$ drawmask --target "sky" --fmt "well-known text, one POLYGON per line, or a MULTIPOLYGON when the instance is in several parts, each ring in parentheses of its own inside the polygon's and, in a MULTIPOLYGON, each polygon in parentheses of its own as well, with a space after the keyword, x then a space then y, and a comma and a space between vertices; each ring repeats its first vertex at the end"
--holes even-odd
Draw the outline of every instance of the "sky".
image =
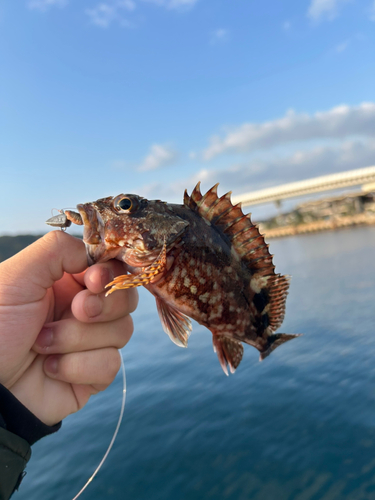
MULTIPOLYGON (((73 208, 78 204, 111 195, 135 193, 148 198, 181 203, 185 187, 190 192, 198 181, 202 181, 202 192, 220 181, 219 195, 231 190, 236 196, 242 193, 330 173, 375 165, 375 0, 101 0, 0 0, 0 234, 41 233, 48 229, 44 223, 53 208, 73 208)), ((260 221, 268 207, 253 207, 253 218, 260 221)))

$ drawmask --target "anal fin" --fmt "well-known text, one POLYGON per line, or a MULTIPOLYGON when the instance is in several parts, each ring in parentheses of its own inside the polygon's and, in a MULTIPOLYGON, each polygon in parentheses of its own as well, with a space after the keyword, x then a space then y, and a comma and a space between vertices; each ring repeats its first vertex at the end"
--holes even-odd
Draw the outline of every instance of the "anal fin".
POLYGON ((244 350, 242 345, 239 341, 233 340, 223 335, 219 335, 213 334, 213 345, 214 351, 217 355, 221 366, 225 374, 228 376, 228 366, 231 373, 233 374, 241 362, 244 350))
POLYGON ((156 297, 156 303, 160 320, 164 330, 173 342, 180 347, 187 347, 188 341, 192 328, 190 319, 185 315, 172 306, 166 303, 163 299, 156 297))

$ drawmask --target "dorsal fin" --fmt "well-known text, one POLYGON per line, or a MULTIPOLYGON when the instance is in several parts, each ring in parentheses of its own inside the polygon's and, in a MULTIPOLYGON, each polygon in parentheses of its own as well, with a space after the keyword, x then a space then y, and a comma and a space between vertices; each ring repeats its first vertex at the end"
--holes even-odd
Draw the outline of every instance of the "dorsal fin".
POLYGON ((212 187, 206 194, 202 195, 199 182, 189 196, 185 190, 184 205, 194 211, 217 228, 225 237, 229 239, 232 246, 241 260, 251 272, 255 286, 254 293, 259 293, 263 288, 267 290, 268 296, 268 313, 270 330, 274 331, 280 326, 284 318, 286 297, 289 284, 289 278, 280 274, 276 275, 274 271, 275 267, 272 261, 272 256, 264 239, 257 226, 252 223, 250 216, 243 213, 240 203, 233 205, 230 199, 231 191, 218 198, 217 191, 218 184, 212 187))
POLYGON ((230 192, 218 198, 217 191, 218 183, 214 186, 204 195, 201 194, 199 182, 194 189, 190 197, 185 191, 184 204, 208 221, 223 233, 230 241, 242 261, 246 262, 247 267, 254 273, 259 273, 263 276, 268 276, 275 275, 272 261, 272 257, 268 250, 268 245, 265 243, 263 235, 261 235, 257 226, 252 223, 250 216, 243 213, 240 203, 233 205, 230 199, 230 192))

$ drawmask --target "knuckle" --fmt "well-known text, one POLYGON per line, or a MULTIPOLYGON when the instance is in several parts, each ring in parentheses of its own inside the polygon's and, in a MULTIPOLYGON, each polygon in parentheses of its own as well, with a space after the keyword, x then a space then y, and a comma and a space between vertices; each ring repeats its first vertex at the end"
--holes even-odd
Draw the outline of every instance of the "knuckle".
POLYGON ((124 314, 129 314, 133 313, 136 309, 138 304, 138 290, 135 288, 132 288, 121 291, 123 292, 122 294, 118 293, 118 300, 121 300, 122 309, 124 314))
POLYGON ((38 239, 38 244, 42 245, 50 254, 58 253, 59 248, 62 243, 62 241, 66 236, 62 231, 58 230, 54 231, 51 231, 46 234, 39 240, 38 239))
POLYGON ((59 230, 55 230, 47 233, 41 238, 41 241, 43 241, 47 243, 47 244, 52 243, 58 243, 60 242, 62 237, 65 237, 63 232, 59 230))
POLYGON ((62 355, 59 360, 57 366, 57 372, 59 376, 59 378, 61 378, 68 381, 72 378, 72 375, 74 375, 73 371, 73 367, 74 363, 72 363, 72 360, 66 355, 62 355))
POLYGON ((54 342, 55 346, 63 352, 74 352, 79 350, 83 343, 84 332, 79 328, 78 321, 74 320, 63 320, 57 329, 56 329, 54 342))
POLYGON ((138 305, 139 298, 138 291, 138 290, 134 288, 129 290, 130 295, 129 296, 129 313, 131 313, 135 311, 138 305))
POLYGON ((126 332, 127 333, 129 337, 133 334, 134 330, 134 325, 132 317, 129 314, 126 318, 127 325, 126 332))
POLYGON ((109 352, 107 370, 108 368, 108 377, 111 383, 113 381, 117 374, 121 366, 121 361, 120 356, 117 350, 113 348, 109 352))
POLYGON ((48 266, 50 270, 51 275, 54 281, 56 281, 61 278, 63 274, 63 270, 60 263, 61 259, 61 250, 66 243, 66 238, 69 236, 59 230, 55 231, 51 231, 38 240, 36 243, 42 250, 45 257, 45 261, 48 266))
POLYGON ((127 344, 130 339, 132 335, 134 330, 134 326, 133 321, 130 315, 126 315, 121 322, 118 327, 119 333, 120 334, 116 336, 116 340, 115 347, 118 349, 122 348, 127 344))
POLYGON ((81 351, 85 344, 85 333, 81 328, 77 328, 75 329, 71 329, 67 337, 67 348, 71 351, 75 352, 76 351, 81 351))
POLYGON ((58 252, 59 244, 61 240, 59 235, 62 231, 51 231, 45 235, 39 240, 35 243, 43 249, 46 254, 48 260, 53 260, 58 256, 58 252))
POLYGON ((67 381, 73 383, 80 383, 84 378, 84 376, 87 371, 89 367, 89 361, 75 353, 62 356, 59 371, 62 377, 67 381))

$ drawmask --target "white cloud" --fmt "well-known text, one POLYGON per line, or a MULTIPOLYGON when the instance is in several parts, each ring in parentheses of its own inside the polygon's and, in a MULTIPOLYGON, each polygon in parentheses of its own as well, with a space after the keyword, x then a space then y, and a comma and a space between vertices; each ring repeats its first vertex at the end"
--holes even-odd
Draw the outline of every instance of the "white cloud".
MULTIPOLYGON (((132 11, 136 8, 136 4, 134 0, 105 0, 88 9, 85 10, 86 15, 90 18, 91 23, 102 28, 106 28, 116 21, 125 26, 129 26, 130 24, 127 20, 122 17, 122 11, 132 11)), ((142 0, 142 1, 154 4, 168 9, 183 10, 194 6, 199 0, 142 0)), ((52 7, 63 7, 67 5, 70 0, 28 0, 28 8, 38 10, 44 12, 52 7)))
POLYGON ((145 2, 152 3, 159 6, 164 7, 168 9, 184 9, 192 7, 199 1, 197 0, 142 0, 145 2))
POLYGON ((322 175, 375 165, 375 139, 364 141, 359 140, 347 141, 335 146, 314 147, 308 150, 298 151, 291 155, 281 157, 276 155, 271 161, 256 160, 246 163, 236 164, 224 169, 203 169, 191 176, 173 183, 155 183, 144 186, 139 193, 149 198, 157 198, 172 202, 181 202, 183 192, 186 187, 189 193, 198 181, 202 181, 202 193, 218 182, 220 183, 220 194, 232 190, 235 195, 281 184, 310 178, 322 175))
POLYGON ((91 23, 95 25, 100 27, 105 28, 109 27, 112 22, 117 21, 124 26, 129 25, 128 21, 122 17, 122 13, 125 9, 128 12, 135 9, 135 4, 133 0, 116 0, 118 1, 107 2, 103 2, 97 5, 92 9, 86 9, 85 13, 89 18, 91 23))
POLYGON ((68 2, 68 0, 32 0, 28 2, 28 7, 31 9, 39 10, 43 12, 47 11, 50 7, 64 7, 68 2))
POLYGON ((216 44, 218 43, 227 41, 229 36, 229 30, 221 28, 222 29, 217 29, 212 32, 211 31, 210 43, 212 44, 216 44))
POLYGON ((194 5, 199 0, 169 0, 169 2, 167 2, 168 7, 174 9, 172 8, 190 7, 194 5))
POLYGON ((339 7, 350 0, 312 0, 308 10, 308 16, 315 21, 325 18, 331 20, 337 16, 339 7))
POLYGON ((146 171, 155 170, 168 165, 174 162, 177 158, 177 153, 172 149, 169 146, 157 144, 152 144, 150 153, 144 158, 142 163, 138 167, 138 171, 146 171))
POLYGON ((289 21, 285 21, 282 26, 284 27, 282 28, 286 31, 288 31, 291 27, 291 22, 289 21))
POLYGON ((226 189, 236 190, 237 194, 280 184, 309 178, 321 175, 375 165, 375 140, 363 141, 346 141, 336 146, 320 146, 305 150, 297 151, 291 155, 280 157, 275 157, 272 161, 256 160, 246 163, 238 164, 226 170, 212 171, 206 180, 209 184, 219 182, 223 183, 226 189))
POLYGON ((313 115, 303 114, 297 114, 293 111, 289 111, 283 118, 259 124, 255 123, 246 123, 228 132, 224 138, 217 136, 211 138, 209 147, 203 153, 203 158, 207 160, 226 152, 240 152, 272 147, 291 142, 318 139, 342 138, 358 134, 366 136, 372 135, 375 128, 375 103, 368 102, 357 106, 342 105, 325 112, 318 112, 313 115))

